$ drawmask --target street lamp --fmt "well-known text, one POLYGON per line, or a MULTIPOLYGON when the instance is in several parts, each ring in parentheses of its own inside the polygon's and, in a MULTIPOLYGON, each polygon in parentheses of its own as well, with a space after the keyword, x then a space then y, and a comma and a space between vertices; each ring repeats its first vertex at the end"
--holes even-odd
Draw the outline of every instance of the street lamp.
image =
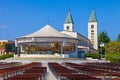
POLYGON ((104 47, 104 43, 102 42, 100 43, 101 51, 101 60, 102 58, 102 47, 104 47))

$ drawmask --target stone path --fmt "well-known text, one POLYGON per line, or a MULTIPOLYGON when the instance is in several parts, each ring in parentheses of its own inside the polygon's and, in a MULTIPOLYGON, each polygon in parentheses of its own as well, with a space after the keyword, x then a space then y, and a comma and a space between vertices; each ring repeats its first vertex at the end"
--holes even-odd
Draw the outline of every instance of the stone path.
POLYGON ((47 67, 47 75, 46 80, 58 80, 56 78, 52 73, 49 68, 47 63, 42 63, 42 64, 43 67, 47 67))

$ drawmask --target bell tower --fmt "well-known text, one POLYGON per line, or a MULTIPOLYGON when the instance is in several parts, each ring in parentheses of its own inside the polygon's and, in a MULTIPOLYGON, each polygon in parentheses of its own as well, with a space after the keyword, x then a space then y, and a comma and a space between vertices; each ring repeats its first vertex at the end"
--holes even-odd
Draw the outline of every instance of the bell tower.
POLYGON ((94 13, 94 9, 92 9, 88 22, 88 38, 91 42, 93 46, 94 49, 98 50, 98 23, 95 12, 94 13))
POLYGON ((70 10, 69 10, 64 23, 64 30, 67 31, 74 31, 74 23, 72 17, 70 13, 70 10))

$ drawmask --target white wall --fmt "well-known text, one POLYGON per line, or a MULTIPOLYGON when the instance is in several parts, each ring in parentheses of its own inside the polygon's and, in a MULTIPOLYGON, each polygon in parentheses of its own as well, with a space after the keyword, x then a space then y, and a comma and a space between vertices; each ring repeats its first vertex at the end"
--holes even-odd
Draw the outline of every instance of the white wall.
POLYGON ((75 38, 77 38, 77 32, 66 31, 62 31, 60 32, 71 36, 75 38))
POLYGON ((69 30, 67 31, 74 31, 74 25, 71 23, 65 23, 64 26, 64 30, 67 30, 67 26, 69 26, 69 30))

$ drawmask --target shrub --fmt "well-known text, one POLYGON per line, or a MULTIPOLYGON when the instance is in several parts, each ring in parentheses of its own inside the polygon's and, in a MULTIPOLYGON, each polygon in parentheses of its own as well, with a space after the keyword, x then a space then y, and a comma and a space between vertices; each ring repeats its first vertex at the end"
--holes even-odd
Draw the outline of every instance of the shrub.
POLYGON ((15 55, 13 54, 4 54, 6 55, 1 55, 0 58, 0 60, 12 57, 15 55))
POLYGON ((19 54, 27 54, 27 52, 22 52, 19 54))
POLYGON ((100 55, 95 53, 88 53, 84 55, 86 56, 84 57, 91 57, 95 59, 99 59, 100 57, 100 55))
POLYGON ((110 53, 108 54, 109 53, 105 54, 105 60, 111 60, 109 61, 114 63, 115 62, 120 62, 120 53, 110 53))
POLYGON ((3 55, 1 57, 0 55, 0 60, 5 59, 3 55))

